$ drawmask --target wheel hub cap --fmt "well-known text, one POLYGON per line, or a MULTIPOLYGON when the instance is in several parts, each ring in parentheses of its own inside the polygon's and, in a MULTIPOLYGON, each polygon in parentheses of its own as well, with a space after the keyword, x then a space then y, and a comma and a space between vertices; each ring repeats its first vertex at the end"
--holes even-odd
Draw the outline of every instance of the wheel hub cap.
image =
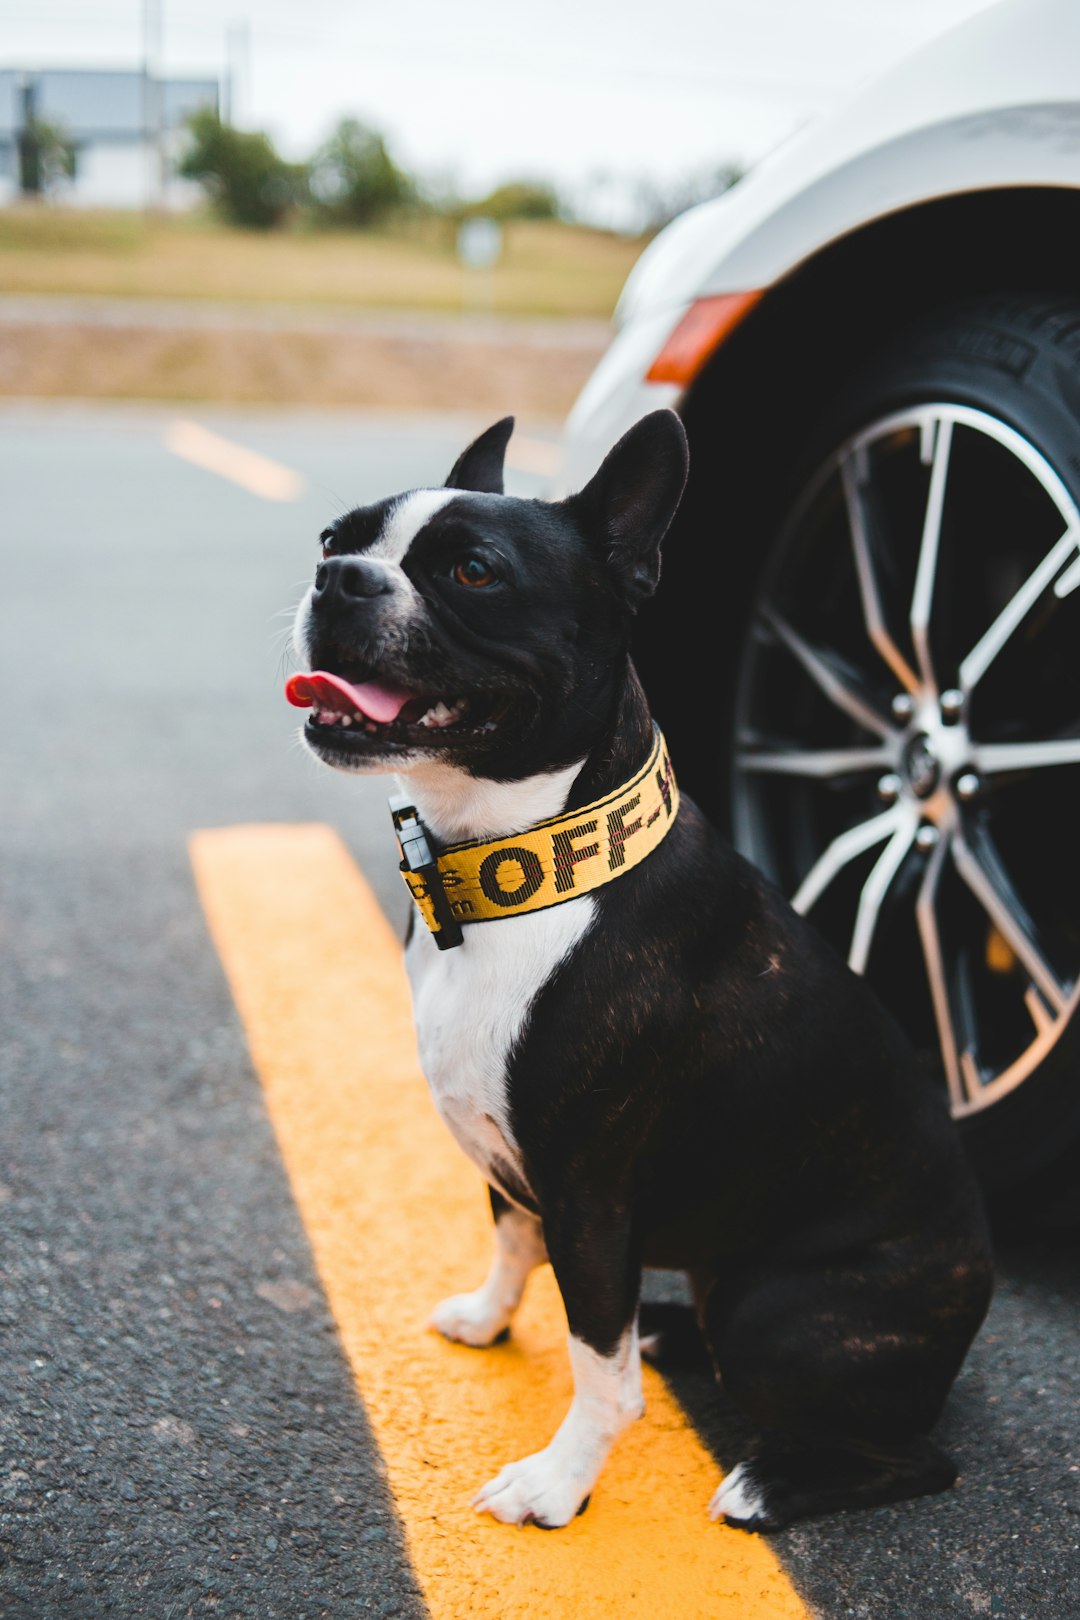
POLYGON ((901 761, 904 778, 915 797, 921 800, 928 799, 938 786, 941 776, 940 763, 928 737, 920 733, 908 741, 904 747, 901 761))
POLYGON ((763 580, 739 678, 734 810, 735 841, 871 980, 921 1047, 938 1047, 954 1115, 977 1113, 1020 1084, 1046 1056, 1080 1004, 1080 919, 1070 898, 1080 882, 1080 698, 1074 655, 1080 632, 1080 511, 1058 476, 1031 443, 999 419, 964 405, 928 404, 883 417, 842 443, 811 481, 780 538, 763 580))

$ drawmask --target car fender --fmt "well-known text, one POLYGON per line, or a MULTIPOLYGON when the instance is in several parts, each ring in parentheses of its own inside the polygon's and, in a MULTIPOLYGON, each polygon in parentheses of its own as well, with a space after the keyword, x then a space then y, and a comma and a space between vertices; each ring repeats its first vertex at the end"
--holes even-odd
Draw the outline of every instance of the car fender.
POLYGON ((724 196, 687 211, 656 237, 632 270, 617 304, 613 341, 568 416, 563 484, 570 489, 589 477, 613 439, 650 408, 679 402, 679 386, 645 381, 650 365, 691 304, 701 297, 769 288, 792 274, 835 241, 888 215, 946 197, 1005 187, 1031 186, 1080 188, 1080 9, 1069 0, 1004 0, 934 40, 863 90, 836 114, 790 139, 724 196))

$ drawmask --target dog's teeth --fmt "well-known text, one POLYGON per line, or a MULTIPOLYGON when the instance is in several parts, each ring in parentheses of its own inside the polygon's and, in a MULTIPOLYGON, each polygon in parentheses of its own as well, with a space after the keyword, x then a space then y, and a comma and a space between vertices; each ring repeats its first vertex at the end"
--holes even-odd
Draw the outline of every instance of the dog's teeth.
POLYGON ((465 710, 468 701, 464 698, 458 698, 450 707, 441 699, 421 716, 417 724, 426 728, 441 728, 453 724, 465 710))
POLYGON ((352 717, 344 713, 340 718, 340 725, 347 728, 352 725, 352 717))

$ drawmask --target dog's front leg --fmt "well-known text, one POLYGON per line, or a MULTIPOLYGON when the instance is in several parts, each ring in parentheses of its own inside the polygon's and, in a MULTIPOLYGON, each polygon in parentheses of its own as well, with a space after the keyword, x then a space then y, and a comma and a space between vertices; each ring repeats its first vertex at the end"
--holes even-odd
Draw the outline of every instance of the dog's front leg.
POLYGON ((548 1249, 567 1311, 574 1394, 570 1409, 548 1447, 505 1468, 474 1498, 474 1507, 510 1524, 533 1522, 548 1529, 565 1525, 582 1511, 615 1439, 644 1411, 637 1321, 640 1263, 632 1252, 628 1222, 611 1211, 575 1209, 544 1217, 548 1249))
POLYGON ((478 1290, 445 1299, 433 1312, 428 1324, 450 1339, 478 1347, 490 1345, 507 1329, 523 1295, 530 1273, 547 1258, 541 1224, 538 1219, 507 1200, 496 1189, 490 1188, 490 1200, 495 1223, 495 1252, 487 1278, 478 1290))

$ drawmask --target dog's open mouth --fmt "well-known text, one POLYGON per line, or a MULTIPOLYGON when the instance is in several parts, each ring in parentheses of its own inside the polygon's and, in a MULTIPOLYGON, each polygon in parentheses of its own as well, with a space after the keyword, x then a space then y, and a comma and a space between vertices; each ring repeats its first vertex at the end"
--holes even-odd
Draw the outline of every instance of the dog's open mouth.
POLYGON ((340 676, 322 670, 290 677, 285 686, 285 697, 296 707, 312 709, 306 729, 326 742, 361 742, 371 739, 406 745, 433 739, 435 733, 466 733, 473 736, 495 728, 499 714, 505 707, 505 699, 489 694, 478 697, 414 693, 379 681, 351 682, 340 676))

